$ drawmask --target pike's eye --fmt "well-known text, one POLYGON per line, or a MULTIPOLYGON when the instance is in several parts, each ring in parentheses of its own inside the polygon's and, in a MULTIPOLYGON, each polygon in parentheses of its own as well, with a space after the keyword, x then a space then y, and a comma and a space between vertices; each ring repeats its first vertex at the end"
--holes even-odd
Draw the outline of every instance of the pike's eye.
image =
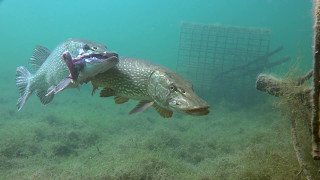
POLYGON ((97 50, 97 47, 94 47, 91 49, 96 50, 97 50))
POLYGON ((176 91, 177 89, 172 83, 169 87, 169 90, 172 92, 176 91))
POLYGON ((86 44, 83 46, 83 50, 86 51, 87 51, 91 49, 89 45, 86 44))
POLYGON ((181 103, 177 101, 175 101, 175 100, 171 102, 173 105, 180 105, 181 103))
POLYGON ((186 93, 185 90, 182 89, 181 91, 184 95, 186 93))

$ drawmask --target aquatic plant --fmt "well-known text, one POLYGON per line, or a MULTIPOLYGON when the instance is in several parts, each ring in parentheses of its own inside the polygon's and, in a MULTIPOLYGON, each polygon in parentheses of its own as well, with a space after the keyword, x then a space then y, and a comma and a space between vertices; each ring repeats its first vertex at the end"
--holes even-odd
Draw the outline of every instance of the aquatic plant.
POLYGON ((68 156, 76 152, 69 146, 64 144, 61 144, 54 146, 52 149, 53 156, 68 156))
POLYGON ((291 134, 292 142, 294 149, 296 153, 296 156, 301 168, 300 172, 297 174, 300 175, 302 171, 308 179, 312 179, 312 177, 318 177, 317 168, 319 168, 319 164, 312 159, 309 154, 311 151, 310 145, 312 128, 310 121, 311 117, 311 108, 312 90, 311 86, 305 83, 312 77, 312 71, 309 71, 306 75, 299 77, 296 76, 300 74, 298 65, 296 65, 291 67, 290 71, 282 79, 278 79, 272 76, 263 74, 259 75, 257 82, 257 89, 266 92, 279 98, 279 100, 276 105, 286 117, 290 120, 291 124, 291 134))
POLYGON ((288 78, 280 80, 268 75, 259 75, 257 82, 257 89, 279 97, 280 100, 278 104, 283 113, 291 120, 291 131, 292 141, 301 170, 298 175, 300 175, 303 171, 307 179, 313 179, 313 177, 319 178, 317 171, 319 164, 312 160, 320 160, 320 128, 319 115, 320 79, 320 4, 320 0, 314 0, 314 29, 313 70, 308 72, 304 77, 296 79, 292 77, 297 74, 294 69, 289 74, 288 78), (304 86, 305 81, 311 78, 312 76, 312 86, 304 86), (306 142, 312 142, 311 150, 306 142), (307 152, 312 152, 312 159, 307 154, 307 152))
MULTIPOLYGON (((277 105, 281 110, 283 114, 287 116, 291 121, 291 134, 293 146, 297 156, 298 161, 301 167, 301 171, 305 171, 304 172, 306 176, 311 176, 310 167, 306 164, 311 164, 313 163, 309 154, 307 153, 311 151, 309 142, 311 142, 310 129, 311 131, 310 121, 311 117, 310 108, 310 93, 311 91, 310 86, 303 85, 297 86, 297 80, 293 76, 297 74, 294 68, 288 75, 284 83, 280 84, 280 93, 282 94, 279 98, 277 105)), ((314 171, 312 174, 317 174, 314 171)))
POLYGON ((61 124, 61 121, 56 115, 52 114, 48 114, 50 115, 46 115, 43 119, 43 121, 51 125, 57 125, 61 124))

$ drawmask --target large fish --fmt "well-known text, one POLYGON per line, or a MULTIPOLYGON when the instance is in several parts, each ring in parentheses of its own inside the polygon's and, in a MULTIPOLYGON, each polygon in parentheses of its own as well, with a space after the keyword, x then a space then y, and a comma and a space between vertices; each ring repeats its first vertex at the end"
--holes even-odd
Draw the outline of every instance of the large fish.
POLYGON ((90 79, 90 78, 115 66, 118 62, 118 56, 116 53, 108 52, 105 45, 84 39, 69 39, 64 42, 55 48, 53 52, 42 46, 37 46, 34 50, 29 63, 34 73, 33 75, 23 66, 18 67, 16 73, 16 84, 19 90, 20 96, 17 103, 18 111, 22 108, 32 93, 35 92, 43 104, 47 104, 51 102, 55 94, 67 88, 74 88, 85 82, 86 84, 90 79))
POLYGON ((114 96, 115 104, 121 104, 126 102, 130 99, 138 100, 140 101, 136 107, 129 113, 132 114, 143 111, 152 105, 155 109, 162 117, 167 118, 171 117, 174 111, 196 116, 207 115, 209 112, 209 106, 206 102, 196 95, 191 84, 180 75, 165 67, 142 60, 133 58, 120 57, 117 65, 111 69, 103 73, 96 75, 91 81, 94 88, 93 93, 99 87, 103 87, 103 89, 100 93, 100 97, 107 97, 114 96))

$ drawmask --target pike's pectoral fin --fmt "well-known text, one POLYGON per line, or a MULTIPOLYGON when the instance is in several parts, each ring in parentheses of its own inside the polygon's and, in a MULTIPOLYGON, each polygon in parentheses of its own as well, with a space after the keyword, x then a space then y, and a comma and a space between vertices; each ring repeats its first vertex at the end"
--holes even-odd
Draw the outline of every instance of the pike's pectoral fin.
POLYGON ((45 105, 51 102, 54 97, 54 94, 51 94, 47 96, 46 93, 47 95, 47 91, 45 90, 38 90, 36 95, 38 96, 42 104, 45 105))
POLYGON ((44 96, 48 96, 52 94, 53 92, 54 94, 55 88, 57 86, 52 85, 47 91, 46 95, 44 96))
POLYGON ((116 104, 122 104, 129 101, 129 98, 118 96, 114 96, 114 100, 116 104))
POLYGON ((154 104, 155 103, 147 100, 142 100, 142 102, 141 100, 137 106, 136 104, 136 107, 130 111, 129 115, 130 113, 130 115, 135 114, 141 112, 145 110, 154 104))
POLYGON ((115 91, 113 89, 109 88, 103 88, 100 93, 100 97, 108 97, 115 96, 115 91))
POLYGON ((58 85, 54 86, 52 86, 48 89, 46 95, 44 96, 49 96, 53 93, 56 94, 65 89, 70 88, 76 88, 78 87, 78 83, 73 83, 72 79, 71 79, 68 77, 64 79, 59 82, 58 85))
POLYGON ((69 88, 76 87, 78 86, 74 84, 76 83, 73 83, 72 79, 71 79, 68 77, 64 79, 57 84, 59 85, 56 85, 55 92, 54 90, 55 94, 56 94, 63 90, 69 88))
POLYGON ((49 55, 50 55, 51 51, 45 47, 41 46, 36 46, 30 59, 29 64, 34 72, 38 70, 45 61, 49 55))
POLYGON ((161 116, 164 118, 168 118, 172 117, 173 113, 173 111, 163 108, 157 104, 155 103, 154 102, 153 106, 155 109, 160 115, 161 116))

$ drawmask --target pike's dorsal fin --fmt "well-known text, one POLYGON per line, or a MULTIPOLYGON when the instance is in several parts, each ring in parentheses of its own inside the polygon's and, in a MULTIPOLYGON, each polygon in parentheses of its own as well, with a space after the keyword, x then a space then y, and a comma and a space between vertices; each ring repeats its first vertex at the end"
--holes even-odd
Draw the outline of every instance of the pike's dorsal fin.
POLYGON ((114 100, 116 104, 122 104, 126 102, 128 102, 129 98, 118 96, 114 96, 114 100))
POLYGON ((46 60, 50 54, 51 52, 50 50, 45 47, 41 46, 36 46, 30 59, 29 63, 32 70, 32 71, 36 72, 46 60))
POLYGON ((38 96, 42 104, 45 105, 51 102, 54 97, 54 94, 49 94, 51 95, 46 96, 47 92, 46 90, 38 90, 37 92, 37 96, 38 96))
POLYGON ((139 112, 141 112, 145 110, 149 107, 153 105, 155 103, 147 100, 141 100, 135 108, 131 110, 129 114, 131 114, 129 115, 135 114, 139 112))
POLYGON ((100 93, 100 97, 108 97, 115 96, 115 91, 113 89, 109 88, 103 88, 100 93))
POLYGON ((161 116, 164 118, 168 118, 172 117, 173 113, 173 111, 163 108, 157 104, 155 103, 154 102, 153 106, 155 109, 160 115, 161 116))

